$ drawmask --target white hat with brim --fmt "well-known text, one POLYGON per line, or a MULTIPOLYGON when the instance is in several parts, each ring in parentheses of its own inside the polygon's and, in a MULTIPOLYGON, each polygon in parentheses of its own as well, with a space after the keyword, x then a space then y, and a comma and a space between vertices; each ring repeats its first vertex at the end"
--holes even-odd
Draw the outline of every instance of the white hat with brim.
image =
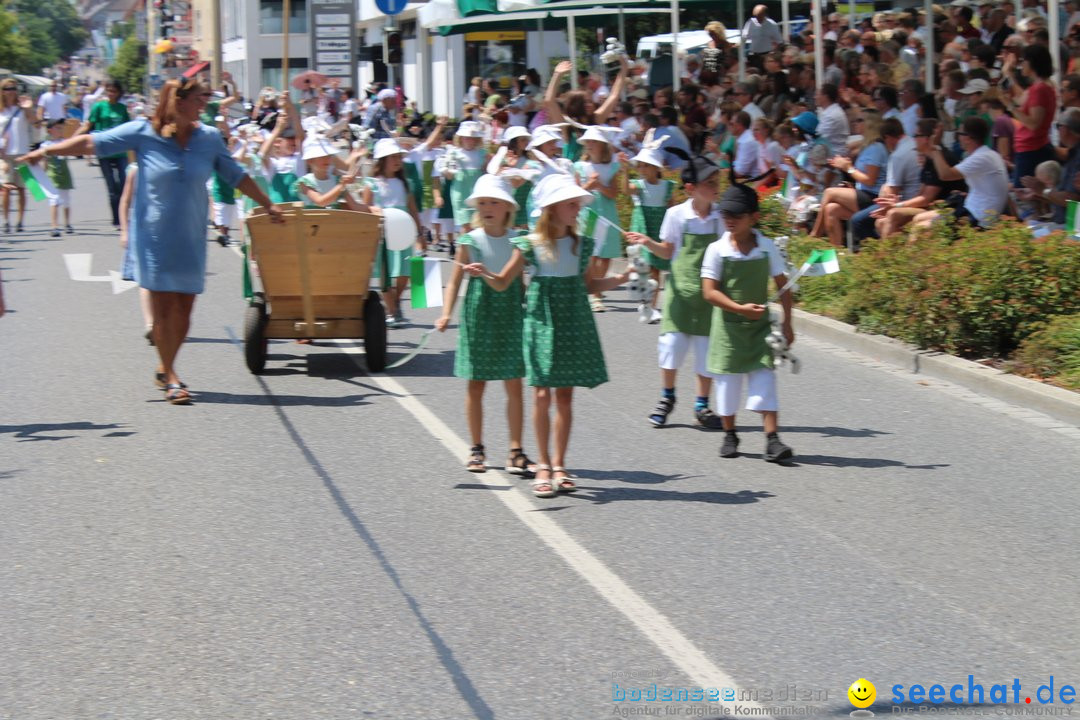
POLYGON ((383 101, 389 99, 397 100, 397 95, 396 91, 392 89, 388 88, 381 90, 377 93, 376 98, 379 101, 383 101))
POLYGON ((645 148, 637 153, 631 160, 635 163, 643 163, 655 166, 662 169, 665 165, 662 151, 657 149, 645 148))
POLYGON ((465 137, 482 138, 483 136, 483 127, 480 122, 472 121, 462 121, 455 133, 455 136, 465 137))
POLYGON ((579 199, 583 200, 583 204, 588 205, 593 199, 592 193, 581 188, 569 175, 561 174, 554 174, 546 177, 539 182, 534 189, 534 204, 541 209, 563 201, 579 199))
POLYGON ((520 206, 514 198, 509 183, 503 178, 497 175, 485 174, 477 179, 472 192, 466 200, 466 204, 470 207, 475 207, 477 198, 487 198, 499 200, 512 204, 516 211, 520 206))
POLYGON ((610 138, 598 126, 589 126, 580 139, 582 142, 590 140, 602 142, 608 144, 612 144, 610 138))
POLYGON ((373 157, 376 160, 389 156, 397 154, 405 154, 406 150, 401 147, 395 139, 391 138, 384 138, 379 140, 375 143, 373 157))
POLYGON ((526 127, 515 126, 507 129, 503 136, 504 143, 508 144, 514 140, 521 137, 532 137, 526 127))
POLYGON ((338 154, 338 150, 331 145, 326 139, 319 137, 304 143, 302 158, 304 161, 331 156, 338 154))
POLYGON ((548 125, 536 127, 532 135, 532 138, 528 144, 527 149, 532 150, 552 141, 556 141, 561 145, 563 142, 563 136, 560 128, 548 125))
POLYGON ((970 80, 969 80, 965 86, 959 90, 960 93, 965 94, 971 94, 983 92, 987 92, 989 90, 990 86, 987 81, 980 78, 975 78, 970 80))

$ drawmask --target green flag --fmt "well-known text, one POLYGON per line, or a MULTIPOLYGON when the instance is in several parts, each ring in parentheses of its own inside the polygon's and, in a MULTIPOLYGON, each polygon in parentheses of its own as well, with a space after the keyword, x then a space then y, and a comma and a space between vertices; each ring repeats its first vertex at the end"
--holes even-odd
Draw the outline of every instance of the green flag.
POLYGON ((1077 231, 1077 220, 1078 208, 1080 208, 1080 202, 1071 200, 1067 201, 1065 217, 1065 223, 1066 231, 1071 235, 1075 235, 1077 231))
POLYGON ((835 250, 829 249, 819 249, 813 251, 804 265, 805 270, 800 274, 810 277, 820 276, 839 272, 840 268, 837 254, 835 250))
POLYGON ((590 208, 586 208, 579 218, 579 234, 593 239, 598 246, 604 245, 609 239, 616 238, 620 239, 624 233, 622 229, 590 208))
POLYGON ((18 166, 17 170, 25 186, 30 192, 35 201, 42 201, 59 197, 59 193, 41 166, 36 165, 32 166, 24 164, 18 166))
POLYGON ((410 291, 412 308, 426 308, 442 306, 443 300, 441 270, 439 259, 414 256, 410 260, 410 291))

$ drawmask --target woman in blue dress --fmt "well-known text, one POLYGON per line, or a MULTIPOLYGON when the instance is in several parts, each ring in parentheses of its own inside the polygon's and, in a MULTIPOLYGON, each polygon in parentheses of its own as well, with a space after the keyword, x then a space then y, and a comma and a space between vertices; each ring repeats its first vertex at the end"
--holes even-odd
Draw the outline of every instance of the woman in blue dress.
POLYGON ((150 121, 135 120, 105 131, 75 137, 25 155, 18 162, 36 163, 48 154, 72 156, 95 154, 105 157, 134 150, 139 169, 136 181, 133 218, 132 247, 135 259, 135 280, 150 292, 153 310, 153 338, 161 362, 154 379, 171 404, 190 404, 191 396, 174 369, 174 362, 188 332, 195 296, 203 291, 205 284, 208 199, 206 185, 213 172, 264 207, 276 222, 283 221, 280 211, 229 153, 217 129, 200 124, 199 117, 211 97, 210 88, 191 78, 164 84, 157 110, 150 121))

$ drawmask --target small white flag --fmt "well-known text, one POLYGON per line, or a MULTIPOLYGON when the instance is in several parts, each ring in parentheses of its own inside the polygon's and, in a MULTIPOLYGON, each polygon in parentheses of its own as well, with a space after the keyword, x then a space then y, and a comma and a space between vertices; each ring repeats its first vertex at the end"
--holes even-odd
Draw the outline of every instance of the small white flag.
POLYGON ((440 259, 419 257, 413 256, 410 260, 410 285, 411 307, 415 309, 422 308, 439 307, 443 305, 443 297, 440 259))
POLYGON ((579 219, 579 235, 593 239, 597 246, 603 246, 611 238, 621 239, 624 232, 621 228, 599 214, 591 208, 586 207, 579 219))
POLYGON ((809 277, 813 277, 836 273, 840 271, 840 267, 836 251, 831 249, 822 250, 818 249, 813 251, 806 261, 802 275, 809 277))

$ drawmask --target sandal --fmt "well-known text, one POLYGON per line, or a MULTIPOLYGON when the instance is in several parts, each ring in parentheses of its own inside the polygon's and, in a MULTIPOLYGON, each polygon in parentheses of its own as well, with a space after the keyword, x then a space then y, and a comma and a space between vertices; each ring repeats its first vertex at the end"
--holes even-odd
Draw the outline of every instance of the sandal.
MULTIPOLYGON (((169 386, 166 374, 162 372, 155 372, 154 377, 155 386, 159 389, 166 390, 169 386)), ((178 386, 182 389, 187 389, 187 385, 181 382, 178 386)))
POLYGON ((165 399, 171 404, 176 405, 186 405, 191 403, 191 396, 187 389, 183 384, 169 383, 166 387, 165 399))
POLYGON ((555 497, 557 493, 554 485, 550 477, 552 472, 551 466, 544 464, 538 464, 536 471, 536 475, 531 483, 531 489, 535 497, 544 498, 548 498, 555 497), (542 473, 547 473, 549 478, 542 478, 538 476, 542 473))
POLYGON ((537 464, 527 457, 522 448, 510 448, 510 454, 505 469, 509 474, 520 475, 526 477, 530 477, 534 475, 537 469, 537 464))
POLYGON ((469 472, 478 473, 482 473, 486 472, 486 459, 483 445, 479 444, 472 447, 470 450, 471 455, 466 464, 466 468, 469 472))
POLYGON ((590 296, 590 305, 592 312, 599 313, 606 312, 607 308, 606 307, 601 299, 595 296, 590 296))
POLYGON ((661 397, 656 407, 648 417, 649 422, 655 427, 662 427, 666 424, 668 416, 672 411, 675 405, 675 398, 661 397))
POLYGON ((578 489, 576 485, 570 478, 571 477, 564 467, 558 466, 552 468, 553 479, 558 492, 571 493, 578 489), (554 477, 554 475, 562 474, 563 478, 554 477))

